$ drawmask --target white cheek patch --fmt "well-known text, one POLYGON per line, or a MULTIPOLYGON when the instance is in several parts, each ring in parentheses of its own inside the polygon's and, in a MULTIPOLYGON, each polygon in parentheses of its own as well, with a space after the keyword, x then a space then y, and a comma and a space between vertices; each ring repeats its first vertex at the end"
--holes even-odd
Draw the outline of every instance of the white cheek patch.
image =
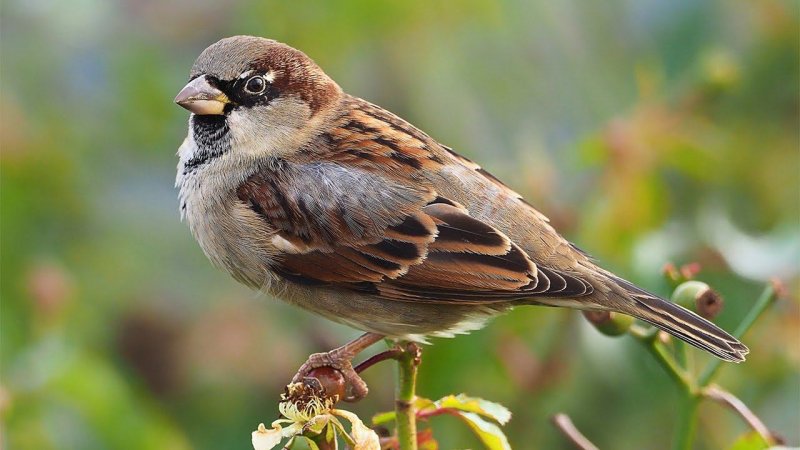
POLYGON ((232 140, 232 150, 236 155, 255 157, 286 154, 295 150, 306 137, 302 132, 308 125, 309 110, 308 105, 293 98, 277 98, 267 105, 234 109, 228 116, 227 122, 229 127, 232 140))

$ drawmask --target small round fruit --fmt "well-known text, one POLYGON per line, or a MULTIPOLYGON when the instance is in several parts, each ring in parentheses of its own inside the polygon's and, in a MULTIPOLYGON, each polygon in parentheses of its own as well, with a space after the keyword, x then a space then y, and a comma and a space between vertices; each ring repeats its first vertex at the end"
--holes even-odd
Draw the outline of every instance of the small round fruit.
POLYGON ((342 373, 338 370, 329 366, 324 366, 322 367, 316 368, 308 372, 307 376, 315 378, 319 381, 327 397, 332 397, 337 396, 337 400, 341 400, 345 397, 346 385, 345 379, 342 373))

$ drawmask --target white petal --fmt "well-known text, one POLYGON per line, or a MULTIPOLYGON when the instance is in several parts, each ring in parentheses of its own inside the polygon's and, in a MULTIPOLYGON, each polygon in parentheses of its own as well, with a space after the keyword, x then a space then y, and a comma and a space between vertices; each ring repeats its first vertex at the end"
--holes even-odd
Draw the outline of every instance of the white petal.
POLYGON ((252 444, 255 450, 269 450, 278 445, 283 437, 282 434, 280 424, 271 429, 267 429, 262 422, 256 431, 252 432, 252 444))
POLYGON ((351 436, 355 443, 354 450, 380 450, 380 443, 378 435, 371 429, 365 425, 358 416, 348 411, 335 409, 331 411, 334 414, 344 418, 351 422, 351 436))

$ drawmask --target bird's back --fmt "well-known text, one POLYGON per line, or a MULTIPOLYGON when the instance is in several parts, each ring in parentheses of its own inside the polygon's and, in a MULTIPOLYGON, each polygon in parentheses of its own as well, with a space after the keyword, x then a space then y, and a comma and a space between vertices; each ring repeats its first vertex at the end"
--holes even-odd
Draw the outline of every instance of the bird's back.
MULTIPOLYGON (((406 178, 409 183, 425 183, 430 185, 438 195, 464 206, 471 216, 501 231, 530 256, 534 262, 562 270, 581 270, 584 265, 592 265, 590 259, 556 232, 545 215, 538 211, 520 195, 479 165, 437 141, 403 119, 384 109, 356 97, 348 96, 343 102, 343 122, 352 121, 355 114, 360 122, 365 122, 372 141, 396 154, 404 154, 406 164, 400 164, 400 169, 392 172, 398 177, 406 178)), ((376 153, 375 147, 363 147, 357 144, 358 148, 364 149, 363 158, 369 152, 376 153)), ((364 128, 354 131, 360 140, 364 138, 364 128)))

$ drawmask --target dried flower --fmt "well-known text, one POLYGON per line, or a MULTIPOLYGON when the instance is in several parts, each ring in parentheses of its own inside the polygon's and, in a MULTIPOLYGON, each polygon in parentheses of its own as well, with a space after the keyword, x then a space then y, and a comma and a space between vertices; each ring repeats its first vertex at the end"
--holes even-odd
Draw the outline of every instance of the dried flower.
POLYGON ((324 390, 318 385, 307 383, 292 383, 286 387, 286 391, 282 394, 279 406, 279 411, 287 419, 279 419, 294 422, 308 422, 316 416, 329 412, 335 401, 334 398, 324 396, 324 390))
POLYGON ((298 437, 314 440, 323 439, 330 442, 340 436, 356 450, 379 450, 380 446, 377 434, 367 426, 353 413, 332 408, 338 396, 326 396, 325 391, 320 384, 315 382, 293 383, 287 386, 279 404, 279 411, 283 417, 272 423, 272 428, 268 429, 262 423, 252 434, 252 443, 255 450, 269 450, 279 445, 281 441, 288 438, 289 442, 298 437), (339 417, 346 419, 351 425, 350 434, 346 431, 339 417))

